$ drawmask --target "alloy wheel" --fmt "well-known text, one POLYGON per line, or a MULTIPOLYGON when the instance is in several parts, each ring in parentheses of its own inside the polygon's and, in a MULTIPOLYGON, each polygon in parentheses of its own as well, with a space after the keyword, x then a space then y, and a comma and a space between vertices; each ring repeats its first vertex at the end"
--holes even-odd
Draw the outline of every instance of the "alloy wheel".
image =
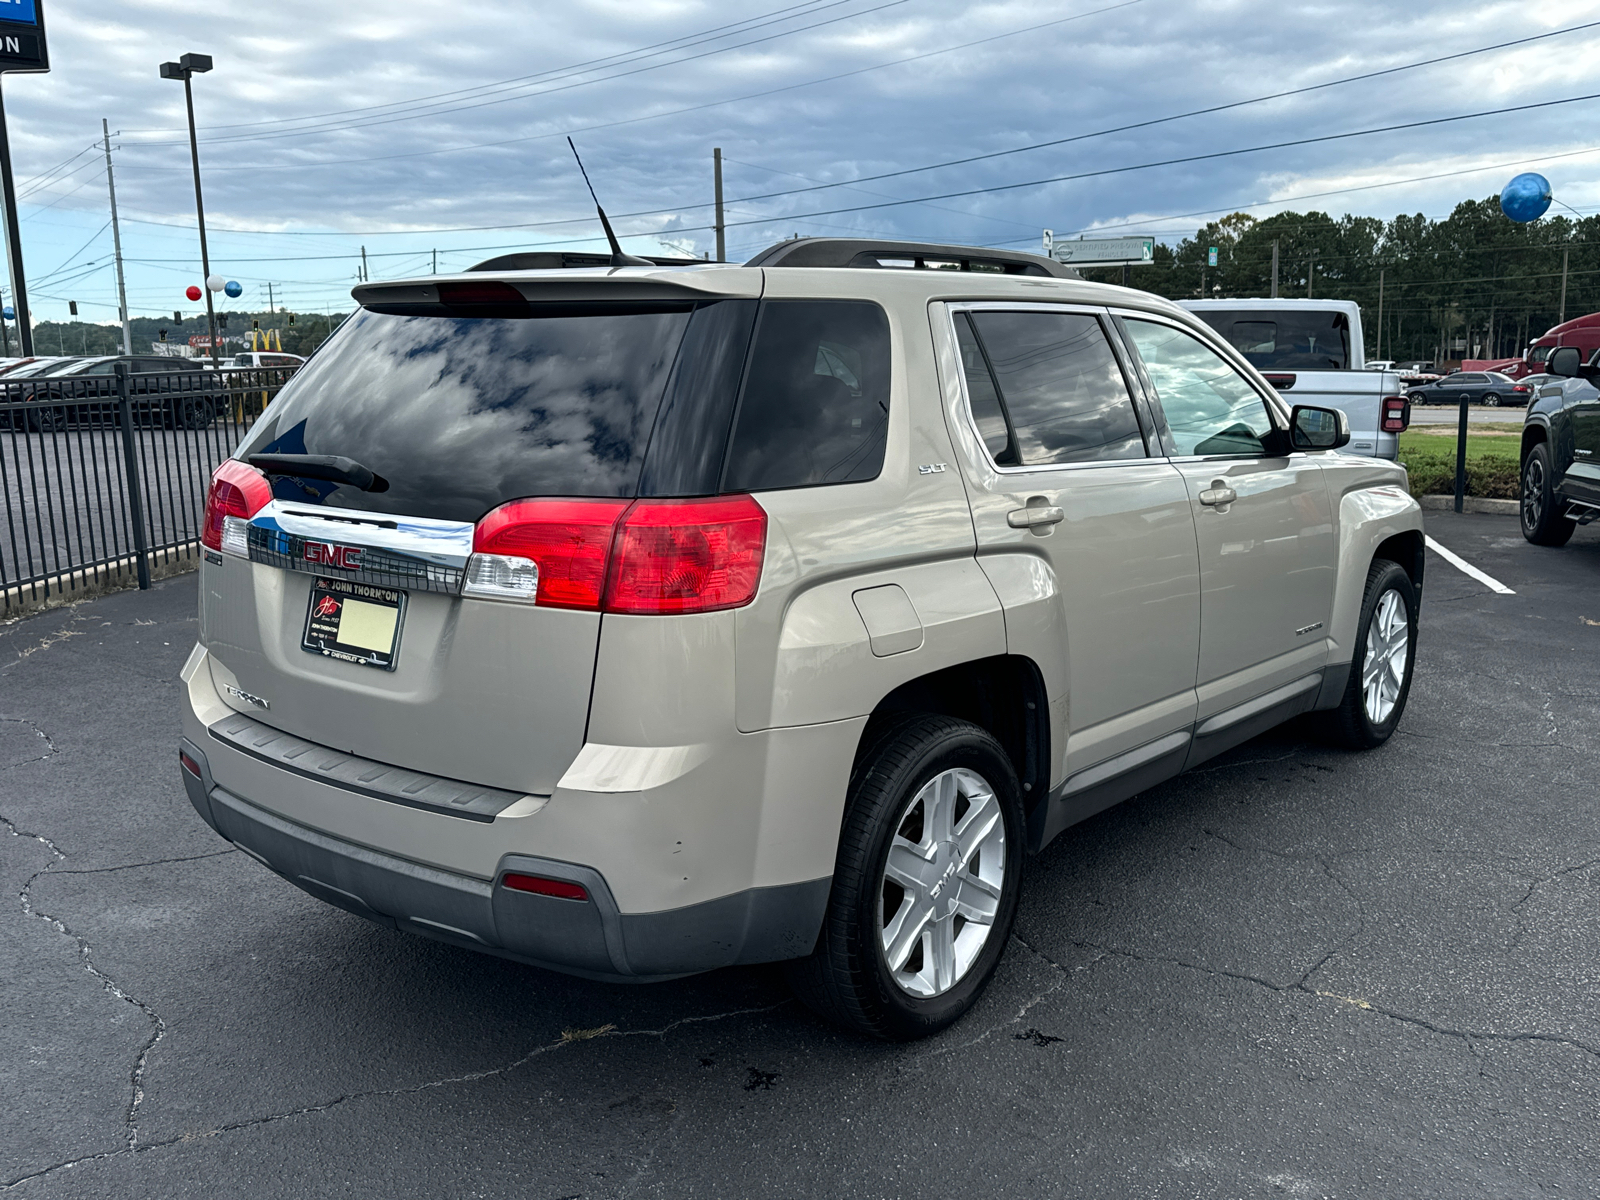
POLYGON ((1409 614, 1404 600, 1396 589, 1390 588, 1380 597, 1368 626, 1363 671, 1363 700, 1367 718, 1375 725, 1380 725, 1388 719, 1394 709, 1404 685, 1408 661, 1409 635, 1409 614))
POLYGON ((1542 464, 1536 456, 1530 455, 1524 469, 1521 504, 1524 529, 1530 530, 1537 529, 1543 510, 1544 473, 1542 464))
POLYGON ((1005 821, 1000 802, 990 785, 973 770, 959 768, 942 771, 919 790, 902 813, 888 851, 878 891, 878 926, 880 947, 892 979, 902 991, 920 998, 931 998, 950 991, 972 967, 990 937, 1000 906, 1006 867, 1005 821))

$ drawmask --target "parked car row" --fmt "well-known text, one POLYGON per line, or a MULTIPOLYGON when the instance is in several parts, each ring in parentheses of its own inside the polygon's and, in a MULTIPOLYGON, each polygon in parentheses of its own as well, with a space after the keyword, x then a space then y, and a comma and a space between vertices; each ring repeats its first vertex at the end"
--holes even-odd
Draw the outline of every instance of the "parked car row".
POLYGON ((1424 384, 1410 386, 1407 396, 1413 404, 1434 405, 1455 404, 1461 401, 1493 407, 1509 406, 1526 407, 1533 394, 1533 388, 1525 381, 1515 380, 1499 372, 1458 372, 1424 384))
POLYGON ((0 427, 29 429, 34 432, 54 432, 75 425, 107 423, 114 411, 116 364, 127 363, 134 419, 142 424, 193 430, 206 429, 224 408, 225 384, 215 376, 196 370, 188 359, 156 356, 74 356, 20 361, 0 372, 0 427), (62 402, 40 405, 40 400, 62 402))

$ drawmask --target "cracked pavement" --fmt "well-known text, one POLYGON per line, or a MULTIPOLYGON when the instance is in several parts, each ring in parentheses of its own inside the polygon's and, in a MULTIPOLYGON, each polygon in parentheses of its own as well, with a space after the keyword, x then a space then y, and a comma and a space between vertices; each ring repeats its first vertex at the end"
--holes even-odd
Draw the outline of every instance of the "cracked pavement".
POLYGON ((1336 753, 1285 727, 1068 832, 1030 865, 1014 940, 986 997, 955 1029, 915 1046, 868 1045, 816 1022, 788 997, 777 969, 755 967, 632 989, 571 979, 382 929, 301 894, 219 840, 190 809, 176 772, 177 672, 194 638, 194 576, 0 625, 0 1076, 9 1103, 0 1152, 0 1192, 21 1197, 420 1195, 546 1198, 656 1196, 1305 1197, 1591 1195, 1600 1169, 1600 832, 1594 819, 1600 648, 1600 528, 1585 529, 1562 551, 1527 546, 1511 518, 1429 513, 1429 534, 1517 591, 1497 596, 1430 554, 1416 684, 1399 735, 1373 754, 1336 753))

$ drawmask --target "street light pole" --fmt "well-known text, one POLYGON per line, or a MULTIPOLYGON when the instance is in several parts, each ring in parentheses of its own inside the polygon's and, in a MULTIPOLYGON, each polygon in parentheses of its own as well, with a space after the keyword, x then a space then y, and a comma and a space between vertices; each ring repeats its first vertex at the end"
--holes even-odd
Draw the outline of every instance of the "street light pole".
POLYGON ((160 73, 162 78, 181 79, 184 83, 196 201, 197 216, 202 262, 202 289, 206 296, 209 341, 213 368, 219 368, 216 319, 212 292, 209 284, 210 272, 208 255, 191 81, 192 74, 208 72, 214 67, 211 56, 189 53, 182 56, 179 61, 161 64, 160 73))

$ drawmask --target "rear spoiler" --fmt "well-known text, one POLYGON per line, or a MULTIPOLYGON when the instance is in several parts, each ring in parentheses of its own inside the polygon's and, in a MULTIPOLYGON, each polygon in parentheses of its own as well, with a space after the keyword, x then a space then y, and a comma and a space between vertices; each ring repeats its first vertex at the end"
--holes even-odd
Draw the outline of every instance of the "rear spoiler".
POLYGON ((546 274, 530 278, 507 272, 496 278, 484 278, 485 273, 455 278, 359 284, 351 293, 356 302, 369 311, 399 315, 463 316, 531 316, 539 313, 573 315, 684 308, 719 299, 760 296, 761 275, 732 268, 696 268, 693 272, 665 270, 656 275, 644 268, 573 269, 563 277, 546 274))

